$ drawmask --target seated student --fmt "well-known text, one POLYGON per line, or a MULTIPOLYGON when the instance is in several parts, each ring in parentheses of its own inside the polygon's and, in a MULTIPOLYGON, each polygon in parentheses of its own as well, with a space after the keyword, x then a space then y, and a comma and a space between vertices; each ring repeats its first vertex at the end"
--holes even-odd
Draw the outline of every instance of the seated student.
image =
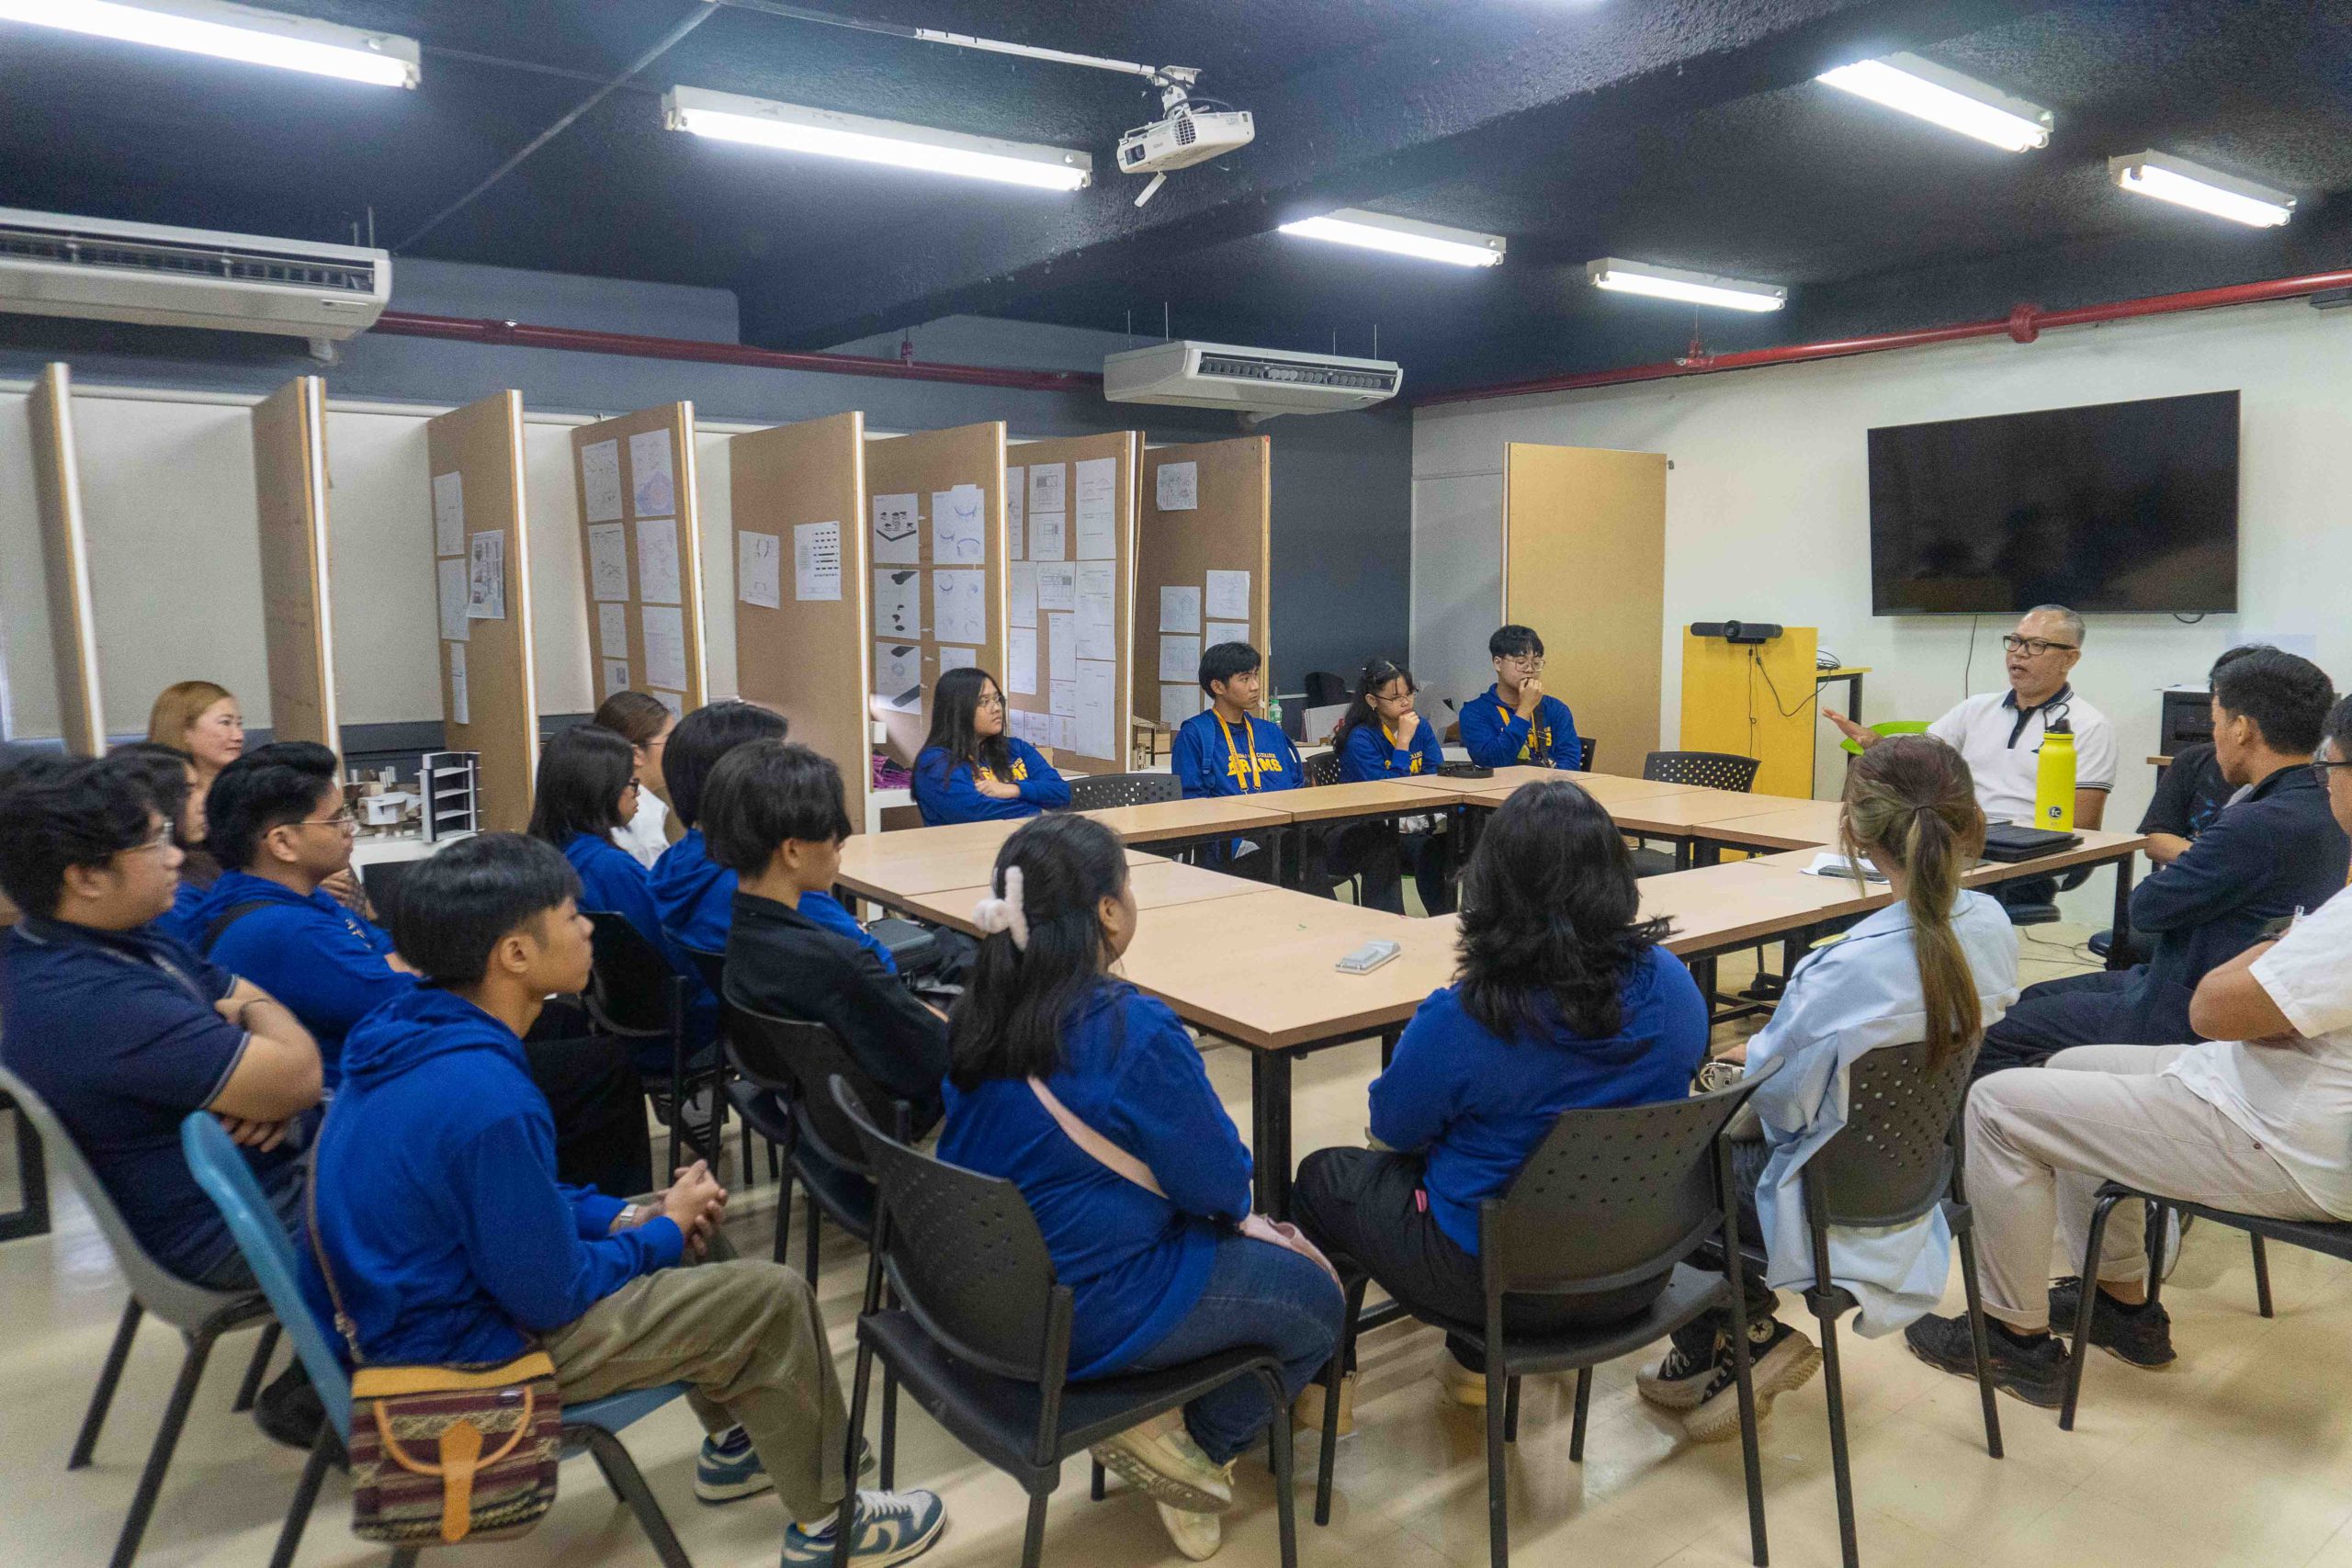
POLYGON ((841 844, 850 831, 841 775, 833 762, 807 748, 777 739, 740 746, 721 760, 704 784, 700 820, 713 861, 737 874, 725 978, 730 1002, 759 1013, 828 1025, 867 1076, 911 1106, 918 1136, 939 1120, 942 1080, 948 1066, 946 1017, 916 998, 870 949, 802 912, 804 903, 829 898, 839 867, 841 844))
POLYGON ((669 808, 663 762, 666 743, 678 720, 665 703, 649 694, 632 689, 612 693, 596 709, 591 722, 627 739, 632 747, 639 794, 630 819, 613 834, 613 841, 650 869, 669 845, 669 808))
MULTIPOLYGON (((1435 727, 1415 712, 1417 686, 1408 670, 1383 658, 1364 665, 1354 698, 1331 739, 1340 758, 1340 781, 1356 782, 1436 773, 1444 760, 1435 727)), ((1363 875, 1363 901, 1368 907, 1403 914, 1400 865, 1409 863, 1427 915, 1452 913, 1451 844, 1432 818, 1419 818, 1418 829, 1395 821, 1366 821, 1350 825, 1334 836, 1329 854, 1336 869, 1363 875)))
MULTIPOLYGON (((582 882, 582 909, 619 913, 686 981, 685 1045, 690 1057, 710 1044, 716 1036, 717 1005, 693 964, 664 933, 645 866, 616 841, 632 817, 640 790, 632 747, 620 736, 590 723, 551 736, 542 748, 527 832, 561 851, 582 882)), ((659 1040, 639 1043, 635 1056, 641 1073, 664 1074, 673 1068, 668 1043, 659 1040)))
MULTIPOLYGON (((2143 852, 2154 866, 2168 865, 2183 854, 2240 792, 2223 774, 2211 740, 2180 746, 2158 780, 2152 800, 2136 830, 2149 839, 2143 852)), ((2246 644, 2225 650, 2211 665, 2209 685, 2225 667, 2256 651, 2271 651, 2265 645, 2246 644)))
MULTIPOLYGON (((2189 1005, 2190 1023, 2205 1043, 2158 1047, 2090 1045, 2060 1052, 2040 1071, 1996 1072, 1973 1087, 1965 1119, 1965 1155, 1996 1382, 2033 1404, 2060 1404, 2069 1354, 2050 1331, 2072 1332, 2083 1280, 2049 1281, 2052 1245, 2067 1268, 2080 1267, 2098 1187, 2111 1179, 2146 1191, 2240 1213, 2298 1221, 2352 1222, 2352 892, 2337 890, 2275 940, 2258 942, 2204 975, 2189 1005)), ((2142 1205, 2126 1201, 2112 1212, 2098 1266, 2089 1342, 2138 1367, 2162 1367, 2175 1359, 2167 1314, 2146 1301, 2147 1261, 2142 1205)), ((2352 834, 2352 698, 2330 713, 2318 772, 2335 821, 2352 834)), ((1945 1370, 1974 1375, 1965 1319, 1924 1318, 1905 1334, 1914 1353, 1945 1370)))
POLYGON ((1070 805, 1069 786, 1041 753, 1026 740, 1008 734, 1006 702, 991 675, 968 666, 942 674, 933 688, 931 728, 913 769, 912 793, 926 826, 1030 817, 1070 805))
POLYGON ((2223 810, 2188 851, 2139 884, 2130 901, 2130 923, 2135 937, 2153 938, 2153 959, 2128 970, 2096 972, 2041 982, 2028 988, 2007 1016, 1988 1031, 1977 1071, 2038 1064, 2066 1046, 2099 1043, 2165 1044, 2195 1038, 2188 1001, 2204 975, 2255 942, 2271 922, 2324 903, 2345 886, 2352 844, 2329 813, 2325 791, 2309 766, 2335 694, 2327 676, 2308 660, 2267 649, 2225 664, 2216 674, 2212 698, 2215 754, 2224 778, 2245 793, 2223 810))
POLYGON ((300 1230, 301 1186, 294 1123, 321 1100, 322 1072, 317 1045, 294 1015, 254 983, 207 963, 153 924, 170 909, 180 853, 137 762, 125 759, 73 762, 43 758, 19 765, 0 780, 0 886, 23 916, 0 940, 0 1057, 55 1111, 145 1250, 174 1275, 214 1290, 250 1290, 254 1280, 217 1210, 192 1179, 179 1148, 179 1123, 190 1111, 209 1110, 231 1131, 288 1231, 300 1230))
MULTIPOLYGON (((1570 781, 1522 785, 1492 815, 1464 871, 1460 962, 1454 983, 1431 993, 1402 1033, 1390 1065, 1370 1087, 1371 1132, 1383 1149, 1327 1148, 1306 1156, 1295 1183, 1291 1215, 1306 1234, 1415 1309, 1472 1321, 1484 1315, 1478 1204, 1503 1193, 1565 1111, 1681 1099, 1705 1052, 1708 1010, 1686 967, 1659 944, 1666 923, 1642 919, 1631 856, 1607 812, 1570 781)), ((1612 1321, 1644 1311, 1668 1281, 1665 1274, 1589 1297, 1508 1305, 1509 1324, 1530 1332, 1612 1321)), ((1486 1404, 1485 1361, 1474 1346, 1451 1337, 1439 1371, 1444 1394, 1464 1405, 1486 1404)))
MULTIPOLYGON (((1171 767, 1185 798, 1237 796, 1304 786, 1304 771, 1295 745, 1277 725, 1257 715, 1262 690, 1261 655, 1248 643, 1229 642, 1209 646, 1201 659, 1197 679, 1209 705, 1180 725, 1171 749, 1171 767)), ((1256 844, 1243 852, 1238 841, 1204 847, 1201 862, 1252 879, 1274 881, 1276 869, 1266 846, 1256 844)))
MULTIPOLYGON (((1251 1159, 1209 1082, 1197 1048, 1170 1009, 1107 974, 1132 939, 1137 916, 1120 845, 1102 825, 1082 817, 1050 815, 1017 829, 997 856, 993 897, 978 912, 987 934, 950 1027, 952 1058, 941 1159, 1015 1183, 1035 1215, 1058 1280, 1076 1293, 1069 1373, 1078 1380, 1164 1369, 1237 1347, 1261 1347, 1282 1359, 1286 1405, 1329 1359, 1338 1337, 1342 1298, 1329 1274, 1307 1256, 1234 1232, 1251 1204, 1251 1159)), ((1096 1458, 1153 1497, 1178 1549, 1196 1562, 1215 1553, 1222 1535, 1217 1513, 1232 1501, 1231 1463, 1277 1416, 1261 1384, 1245 1378, 1096 1447, 1096 1458)))
POLYGON ((201 912, 220 871, 218 863, 203 846, 207 831, 202 794, 196 789, 197 768, 192 759, 175 747, 143 740, 117 747, 110 755, 123 759, 144 778, 153 802, 172 826, 172 838, 183 857, 172 909, 156 921, 157 929, 193 951, 200 948, 205 923, 201 912))
POLYGON ((1523 765, 1577 770, 1581 767, 1582 747, 1566 704, 1547 693, 1541 678, 1544 664, 1544 643, 1532 628, 1507 624, 1490 636, 1489 649, 1497 679, 1487 693, 1464 705, 1459 713, 1459 735, 1473 761, 1487 768, 1523 765))
MULTIPOLYGON (((1972 773, 1959 751, 1930 737, 1888 738, 1856 759, 1849 770, 1840 832, 1847 855, 1876 864, 1896 901, 1801 960, 1770 1023, 1729 1055, 1757 1072, 1776 1060, 1781 1066, 1751 1098, 1762 1136, 1732 1143, 1743 1239, 1766 1248, 1766 1270, 1747 1272, 1752 1378, 1759 1420, 1776 1398, 1810 1380, 1822 1357, 1807 1336, 1777 1321, 1775 1289, 1803 1290, 1814 1284, 1811 1235, 1804 1218, 1801 1172, 1813 1156, 1846 1126, 1850 1069, 1867 1051, 1925 1042, 1937 1064, 1965 1049, 2017 997, 2018 935, 1999 902, 1959 885, 1982 846, 1984 823, 1972 773)), ((1833 1280, 1860 1302, 1857 1331, 1872 1337, 1900 1328, 1936 1305, 1947 1280, 1952 1239, 1939 1208, 1905 1227, 1833 1230, 1827 1240, 1833 1280)), ((1661 1367, 1637 1375, 1637 1390, 1651 1402, 1684 1412, 1687 1431, 1701 1441, 1731 1437, 1740 1429, 1727 1310, 1678 1330, 1661 1367)), ((1982 1198, 1984 1177, 1969 1167, 1969 1196, 1982 1198)))
MULTIPOLYGON (((321 887, 325 878, 348 869, 356 826, 343 802, 334 753, 312 742, 283 742, 256 749, 226 767, 208 797, 210 840, 227 866, 204 909, 203 947, 214 963, 249 976, 281 998, 318 1041, 330 1092, 340 1083, 343 1039, 368 1012, 412 991, 417 978, 399 959, 388 932, 330 897, 321 887)), ((536 1039, 529 1047, 529 1064, 541 1092, 554 1108, 564 1169, 573 1177, 642 1187, 650 1174, 650 1143, 638 1075, 628 1052, 616 1040, 536 1039)))
MULTIPOLYGON (((729 1258, 720 1228, 728 1195, 699 1161, 665 1191, 636 1202, 559 1180, 548 1107, 532 1084, 521 1045, 547 996, 584 987, 591 964, 590 923, 577 913, 578 878, 555 849, 520 834, 487 833, 457 842, 414 868, 394 919, 399 952, 425 979, 362 1022, 346 1040, 346 1079, 322 1125, 316 1165, 317 1239, 359 1351, 375 1363, 505 1363, 536 1344, 552 1358, 562 1398, 574 1403, 683 1380, 707 1435, 697 1469, 697 1494, 725 1501, 774 1486, 788 1513, 781 1559, 786 1565, 831 1561, 833 1517, 845 1487, 846 1416, 823 1323, 808 1284, 783 1266, 729 1258), (706 1253, 727 1260, 681 1267, 706 1253)), ((935 1540, 945 1519, 933 1495, 861 1493, 850 1562, 883 1565, 913 1557, 935 1540)), ((305 1252, 304 1293, 322 1323, 338 1315, 317 1258, 305 1252)))

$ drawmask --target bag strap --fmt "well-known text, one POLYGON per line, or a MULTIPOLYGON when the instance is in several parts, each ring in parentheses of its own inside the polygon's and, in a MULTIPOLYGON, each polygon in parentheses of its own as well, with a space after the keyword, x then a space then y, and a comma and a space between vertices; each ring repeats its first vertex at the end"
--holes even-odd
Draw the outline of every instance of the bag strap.
POLYGON ((1120 1147, 1069 1111, 1038 1077, 1027 1078, 1028 1086, 1053 1120, 1080 1150, 1115 1174, 1163 1199, 1168 1196, 1144 1161, 1120 1147))
POLYGON ((204 952, 208 954, 230 928, 247 915, 264 907, 272 901, 267 899, 254 899, 241 902, 226 909, 207 927, 203 942, 204 952))
POLYGON ((320 1270, 331 1302, 334 1327, 346 1343, 354 1367, 365 1364, 356 1326, 345 1309, 322 1240, 317 1205, 317 1167, 324 1150, 326 1126, 332 1117, 334 1100, 330 1100, 313 1145, 305 1176, 306 1223, 311 1252, 320 1270))

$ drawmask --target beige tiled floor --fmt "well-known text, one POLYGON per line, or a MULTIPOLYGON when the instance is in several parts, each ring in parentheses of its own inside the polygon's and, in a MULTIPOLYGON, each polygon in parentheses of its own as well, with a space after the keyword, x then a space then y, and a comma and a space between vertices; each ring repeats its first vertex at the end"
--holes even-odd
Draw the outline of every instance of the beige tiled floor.
MULTIPOLYGON (((2182 1360, 2166 1373, 2135 1372, 2103 1356, 2090 1366, 2080 1430, 2060 1434, 2051 1416, 2004 1399, 2005 1461, 1985 1457, 1973 1385, 1922 1367, 1895 1342, 1843 1338, 1862 1552, 1878 1567, 2352 1568, 2352 1295, 2338 1264, 2279 1248, 2273 1256, 2279 1316, 2257 1317, 2243 1238, 2196 1231, 2167 1292, 2182 1360)), ((78 1564, 104 1559, 178 1358, 170 1332, 149 1325, 127 1372, 96 1467, 68 1475, 62 1460, 122 1301, 120 1279, 85 1214, 66 1197, 55 1236, 0 1247, 0 1314, 9 1350, 0 1380, 0 1562, 78 1564)), ((1514 1558, 1530 1568, 1733 1568, 1747 1561, 1737 1445, 1695 1448, 1634 1394, 1629 1360, 1599 1374, 1585 1464, 1569 1464, 1565 1380, 1531 1380, 1510 1471, 1514 1558)), ((1481 1426, 1473 1415, 1440 1405, 1428 1375, 1440 1346, 1432 1333, 1398 1325, 1366 1341, 1357 1435, 1341 1442, 1332 1524, 1315 1529, 1301 1484, 1301 1561, 1371 1568, 1483 1564, 1487 1548, 1481 1426)), ((300 1462, 227 1411, 248 1337, 215 1357, 141 1559, 155 1568, 264 1562, 300 1462)), ((1781 1568, 1838 1562, 1825 1408, 1818 1382, 1781 1402, 1763 1432, 1772 1560, 1781 1568)), ((901 1476, 942 1491, 952 1513, 948 1536, 928 1561, 947 1568, 1016 1562, 1024 1499, 911 1409, 902 1414, 901 1476)), ((632 1429, 627 1439, 701 1568, 774 1562, 781 1521, 766 1499, 711 1510, 691 1499, 695 1423, 675 1406, 632 1429)), ((1145 1501, 1121 1493, 1090 1504, 1083 1461, 1072 1462, 1052 1510, 1046 1560, 1068 1568, 1129 1568, 1178 1562, 1145 1501)), ((468 1552, 480 1564, 648 1562, 646 1544, 584 1461, 572 1462, 556 1511, 534 1536, 468 1552)), ((1374 1051, 1367 1043, 1314 1057, 1297 1074, 1299 1149, 1360 1139, 1374 1051)), ((1260 1568, 1276 1562, 1270 1477, 1245 1462, 1221 1562, 1260 1568)), ((846 1240, 831 1235, 820 1292, 845 1372, 862 1264, 846 1240)), ((331 1481, 300 1559, 305 1565, 382 1561, 345 1531, 342 1483, 331 1481)), ((2075 967, 2079 932, 2048 927, 2029 935, 2030 979, 2075 967)), ((774 1190, 764 1184, 738 1201, 737 1239, 749 1251, 768 1245, 774 1190)), ((1212 1076, 1246 1129, 1247 1063, 1230 1047, 1209 1055, 1212 1076)), ((1316 1451, 1311 1437, 1298 1445, 1304 1477, 1316 1451)))

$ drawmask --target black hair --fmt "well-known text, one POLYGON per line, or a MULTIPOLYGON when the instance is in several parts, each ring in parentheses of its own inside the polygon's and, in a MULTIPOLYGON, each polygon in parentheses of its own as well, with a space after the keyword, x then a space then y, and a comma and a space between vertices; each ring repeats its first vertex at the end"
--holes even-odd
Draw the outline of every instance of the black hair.
POLYGON ((1462 881, 1457 989, 1463 1010, 1476 1022, 1504 1041, 1548 1038, 1560 1030, 1591 1040, 1614 1035, 1623 1023, 1622 991, 1637 963, 1668 931, 1666 920, 1640 919, 1637 878, 1623 837, 1606 810, 1573 781, 1555 780, 1528 784, 1513 793, 1485 824, 1462 881))
POLYGON ((758 740, 786 739, 789 724, 783 715, 753 703, 731 699, 706 705, 683 717, 673 732, 663 755, 663 776, 670 793, 670 803, 684 828, 695 826, 704 782, 720 759, 736 747, 758 740))
POLYGON ((399 955, 428 980, 440 986, 469 987, 483 979, 496 944, 507 935, 537 921, 582 892, 579 878, 563 854, 541 840, 514 832, 485 832, 466 838, 413 864, 401 882, 401 896, 392 915, 391 932, 399 955))
POLYGON ((2213 701, 2223 713, 2252 718, 2270 750, 2302 756, 2316 750, 2336 694, 2326 672, 2307 659, 2275 649, 2259 649, 2216 670, 2212 682, 2213 701))
POLYGON ((968 763, 991 770, 1001 777, 1010 773, 1012 755, 1005 731, 984 739, 976 732, 976 713, 986 688, 996 683, 992 676, 977 667, 967 666, 943 673, 933 686, 931 726, 923 744, 925 750, 935 747, 946 750, 951 766, 968 763))
POLYGON ((1260 652, 1247 642, 1226 642, 1210 646, 1204 652, 1198 668, 1198 682, 1203 692, 1213 696, 1212 684, 1227 681, 1239 674, 1259 669, 1261 661, 1260 652))
POLYGON ((177 826, 192 787, 189 773, 193 758, 184 750, 168 744, 141 740, 115 747, 108 754, 109 759, 119 761, 145 783, 154 805, 173 827, 174 839, 184 849, 191 847, 180 839, 177 826))
POLYGON ((1372 695, 1393 682, 1402 678, 1408 692, 1418 692, 1418 685, 1408 668, 1385 658, 1374 658, 1363 666, 1351 702, 1329 739, 1334 750, 1344 748, 1352 731, 1359 727, 1378 728, 1381 722, 1372 705, 1372 695))
POLYGON ((39 756, 13 763, 0 778, 0 889, 24 913, 43 918, 55 914, 68 868, 103 865, 118 854, 147 844, 157 807, 141 764, 128 759, 82 760, 39 756))
POLYGON ((2340 761, 2352 761, 2352 695, 2340 700, 2330 712, 2325 725, 2324 739, 2333 742, 2340 761))
POLYGON ((1510 623, 1498 628, 1489 637, 1489 651, 1492 658, 1542 657, 1545 651, 1542 637, 1529 626, 1510 623))
POLYGON ((2251 654, 2261 651, 2276 651, 2270 644, 2246 643, 2226 649, 2214 660, 2209 670, 2209 686, 2224 668, 2251 654))
POLYGON ((1062 1065, 1060 1031, 1108 967, 1112 957, 1098 911, 1099 900, 1118 896, 1128 881, 1125 852, 1114 835, 1097 821, 1072 814, 1054 813, 1033 818, 1011 835, 997 857, 990 885, 996 897, 1005 897, 1006 872, 1017 866, 1023 877, 1022 905, 1028 933, 1026 948, 1016 948, 1009 931, 982 938, 964 991, 951 1015, 949 1077, 967 1093, 987 1079, 1047 1077, 1062 1065))
POLYGON ((729 753, 712 771, 705 784, 703 827, 711 861, 743 876, 764 872, 779 846, 787 840, 838 842, 851 832, 841 773, 834 762, 808 747, 775 739, 744 745, 729 753))
POLYGON ((607 696, 592 716, 591 723, 620 735, 634 747, 650 744, 671 720, 673 716, 667 705, 647 693, 625 688, 607 696))
POLYGON ((635 773, 635 750, 626 738, 594 724, 577 725, 550 738, 542 749, 527 832, 562 851, 576 835, 583 833, 608 841, 612 829, 627 825, 620 805, 635 773))
POLYGON ((262 840, 273 828, 306 818, 331 789, 339 792, 338 763, 331 749, 313 742, 277 742, 245 753, 229 763, 215 778, 207 795, 208 845, 224 867, 248 870, 257 857, 262 840))

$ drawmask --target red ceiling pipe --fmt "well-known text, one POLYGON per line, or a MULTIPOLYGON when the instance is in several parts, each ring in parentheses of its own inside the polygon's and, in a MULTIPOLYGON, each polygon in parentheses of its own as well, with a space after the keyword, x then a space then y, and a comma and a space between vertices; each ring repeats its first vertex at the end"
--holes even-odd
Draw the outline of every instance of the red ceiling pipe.
POLYGON ((2005 335, 2020 344, 2031 343, 2045 330, 2235 305, 2281 300, 2352 288, 2352 270, 2342 270, 2053 310, 2020 304, 2003 319, 1714 355, 1702 352, 1670 362, 1582 374, 1441 390, 1416 400, 1416 407, 1582 389, 1772 365, 1804 362, 2005 335))
POLYGON ((775 351, 732 344, 537 325, 490 319, 461 318, 387 310, 370 330, 379 333, 495 345, 582 352, 826 374, 841 374, 1040 391, 1101 394, 1102 377, 1088 372, 1012 369, 876 358, 831 353, 775 351))

